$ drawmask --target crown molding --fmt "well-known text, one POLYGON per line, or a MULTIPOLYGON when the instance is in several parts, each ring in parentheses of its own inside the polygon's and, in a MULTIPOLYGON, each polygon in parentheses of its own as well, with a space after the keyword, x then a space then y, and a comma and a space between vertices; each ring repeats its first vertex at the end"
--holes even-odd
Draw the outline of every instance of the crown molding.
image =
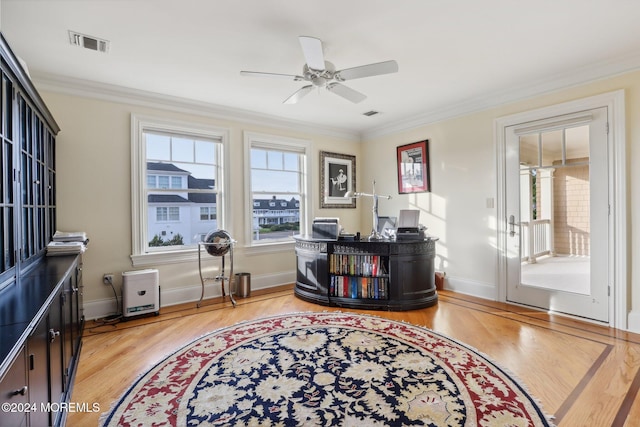
POLYGON ((373 128, 361 134, 361 140, 368 140, 386 135, 408 131, 419 127, 497 107, 515 102, 604 79, 640 70, 640 51, 629 55, 608 60, 564 72, 517 87, 513 87, 470 99, 456 104, 452 104, 401 120, 394 123, 373 128))
POLYGON ((511 103, 635 71, 640 69, 640 51, 629 55, 603 61, 535 81, 525 85, 513 87, 456 103, 436 108, 392 123, 371 128, 363 132, 341 128, 333 128, 302 121, 287 120, 280 117, 198 101, 112 85, 42 73, 32 73, 32 79, 40 90, 69 94, 78 96, 132 104, 245 123, 292 131, 322 135, 359 142, 391 134, 404 132, 441 121, 455 118, 511 103))
POLYGON ((221 120, 226 120, 285 130, 328 136, 357 142, 361 141, 359 132, 340 128, 333 128, 302 121, 288 120, 278 117, 260 113, 178 97, 135 89, 46 73, 32 72, 32 80, 39 90, 113 102, 124 103, 189 114, 208 117, 221 120))

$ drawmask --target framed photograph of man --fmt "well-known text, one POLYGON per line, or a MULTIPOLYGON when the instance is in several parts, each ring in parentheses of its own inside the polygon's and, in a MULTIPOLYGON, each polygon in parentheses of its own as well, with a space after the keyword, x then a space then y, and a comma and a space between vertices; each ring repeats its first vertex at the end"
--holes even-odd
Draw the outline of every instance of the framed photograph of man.
POLYGON ((403 145, 397 147, 398 194, 410 193, 430 192, 429 147, 429 141, 425 140, 419 142, 403 145))
POLYGON ((321 208, 356 208, 356 202, 354 198, 344 198, 345 194, 349 191, 355 191, 356 177, 356 156, 321 151, 320 154, 320 192, 321 196, 320 205, 321 208))

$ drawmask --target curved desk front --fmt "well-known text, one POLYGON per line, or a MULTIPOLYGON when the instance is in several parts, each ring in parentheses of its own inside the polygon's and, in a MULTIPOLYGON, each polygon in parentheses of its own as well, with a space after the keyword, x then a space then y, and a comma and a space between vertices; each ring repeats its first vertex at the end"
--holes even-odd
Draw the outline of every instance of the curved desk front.
POLYGON ((409 241, 329 241, 303 236, 296 236, 296 250, 297 273, 295 289, 295 295, 302 299, 323 305, 353 308, 399 311, 428 307, 436 304, 438 298, 435 285, 434 264, 436 239, 409 241))

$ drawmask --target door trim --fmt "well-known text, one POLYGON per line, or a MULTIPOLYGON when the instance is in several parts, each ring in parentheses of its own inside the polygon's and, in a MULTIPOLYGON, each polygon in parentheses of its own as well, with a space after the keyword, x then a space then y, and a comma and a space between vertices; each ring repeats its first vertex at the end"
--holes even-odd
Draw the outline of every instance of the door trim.
POLYGON ((496 238, 498 254, 497 271, 498 286, 496 300, 506 302, 507 284, 507 232, 506 185, 506 145, 505 128, 548 118, 601 107, 608 107, 610 144, 609 149, 609 202, 610 208, 609 259, 611 267, 609 274, 609 281, 611 289, 611 297, 609 301, 609 326, 628 331, 627 252, 626 175, 625 105, 624 89, 603 94, 498 118, 494 120, 494 136, 496 155, 496 165, 497 181, 496 238))

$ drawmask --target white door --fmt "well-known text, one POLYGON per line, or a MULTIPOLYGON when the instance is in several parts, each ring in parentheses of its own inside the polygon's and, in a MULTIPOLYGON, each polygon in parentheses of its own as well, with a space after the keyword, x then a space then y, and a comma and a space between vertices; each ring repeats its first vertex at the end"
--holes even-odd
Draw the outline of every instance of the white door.
POLYGON ((609 204, 607 107, 506 127, 506 163, 507 279, 506 300, 604 322, 609 322, 609 204))

